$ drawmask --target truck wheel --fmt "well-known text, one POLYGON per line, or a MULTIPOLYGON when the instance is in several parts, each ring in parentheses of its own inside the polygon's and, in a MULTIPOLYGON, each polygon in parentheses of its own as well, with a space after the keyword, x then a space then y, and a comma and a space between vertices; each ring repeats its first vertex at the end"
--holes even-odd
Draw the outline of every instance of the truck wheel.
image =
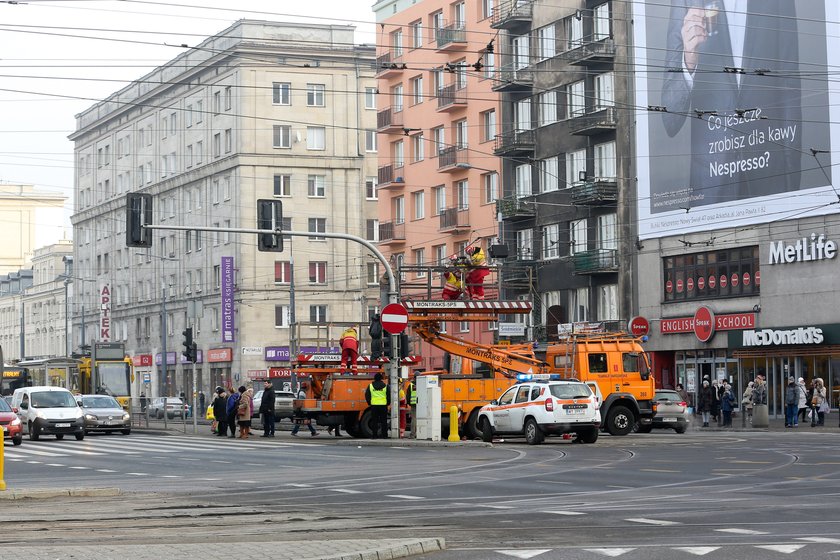
POLYGON ((75 439, 79 441, 83 440, 85 436, 85 432, 83 431, 75 433, 75 439))
POLYGON ((481 438, 483 442, 491 442, 492 440, 493 431, 489 419, 485 416, 480 418, 479 425, 481 434, 481 438))
POLYGON ((611 408, 607 416, 607 431, 614 436, 625 436, 631 432, 636 422, 634 415, 627 407, 618 405, 611 408))
POLYGON ((540 445, 544 440, 544 434, 537 423, 533 418, 527 418, 524 428, 526 442, 530 445, 540 445))
POLYGON ((577 441, 588 444, 595 443, 598 438, 599 432, 597 428, 591 428, 591 429, 579 432, 578 435, 577 441))
POLYGON ((19 435, 12 438, 13 444, 13 445, 18 446, 22 444, 23 437, 21 436, 23 435, 19 435))
POLYGON ((481 428, 478 423, 479 408, 475 408, 469 416, 465 427, 466 429, 466 434, 468 438, 477 440, 482 439, 482 432, 481 428))
POLYGON ((368 409, 363 414, 359 422, 359 433, 362 438, 370 439, 373 438, 373 429, 372 410, 368 409))

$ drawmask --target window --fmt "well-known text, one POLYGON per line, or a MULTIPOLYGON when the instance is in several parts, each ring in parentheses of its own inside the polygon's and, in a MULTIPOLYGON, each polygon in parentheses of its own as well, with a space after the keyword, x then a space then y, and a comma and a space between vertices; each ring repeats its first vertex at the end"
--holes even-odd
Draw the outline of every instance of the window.
POLYGON ((325 107, 325 86, 322 84, 307 84, 307 106, 325 107))
POLYGON ((169 118, 167 117, 163 117, 162 119, 162 123, 161 128, 162 138, 166 138, 169 128, 169 118))
POLYGON ((485 79, 494 79, 496 71, 495 64, 495 53, 491 51, 482 51, 484 58, 484 66, 483 70, 485 79))
POLYGON ((609 73, 600 74, 595 76, 595 110, 600 110, 605 108, 614 106, 614 72, 607 72, 609 73))
POLYGON ((440 154, 440 153, 445 147, 445 130, 443 126, 439 127, 432 128, 432 139, 434 154, 435 156, 440 154))
POLYGON ((400 168, 404 166, 404 142, 401 140, 393 143, 393 164, 395 168, 400 168))
POLYGON ((200 124, 203 120, 203 100, 197 100, 196 103, 196 118, 195 122, 200 124))
POLYGON ((193 231, 189 230, 185 232, 185 252, 189 254, 192 250, 192 232, 193 231))
POLYGON ((309 262, 309 280, 310 284, 326 284, 326 270, 327 262, 309 262))
POLYGON ((453 123, 453 130, 455 142, 455 146, 459 149, 467 148, 468 144, 468 128, 466 118, 453 123))
POLYGON ((412 136, 412 152, 413 162, 418 162, 424 160, 424 143, 425 145, 424 137, 422 133, 412 136))
POLYGON ((275 305, 275 328, 288 328, 290 325, 290 309, 288 305, 275 305))
POLYGON ((213 95, 213 107, 214 113, 218 113, 221 112, 221 92, 219 91, 215 91, 213 95))
POLYGON ((232 86, 226 86, 224 92, 224 107, 227 112, 232 108, 232 86))
POLYGON ((214 289, 219 291, 220 287, 220 265, 214 265, 213 268, 213 273, 214 289))
POLYGON ((596 179, 605 179, 614 180, 616 177, 616 157, 615 152, 616 146, 615 141, 595 145, 594 152, 595 175, 596 179))
MULTIPOLYGON (((223 240, 224 244, 229 244, 231 240, 231 232, 229 231, 224 231, 226 232, 222 232, 223 240)), ((224 228, 229 229, 231 228, 231 220, 227 219, 228 220, 224 220, 223 225, 224 228)))
POLYGON ((411 36, 411 48, 416 49, 422 47, 423 33, 421 20, 417 20, 409 24, 411 36))
POLYGON ((662 284, 664 288, 664 300, 668 302, 725 297, 736 297, 760 294, 759 259, 758 246, 749 247, 719 250, 701 253, 682 254, 664 258, 662 264, 664 275, 662 284))
POLYGON ((571 50, 581 46, 583 34, 583 20, 573 16, 565 19, 564 21, 564 25, 566 37, 566 50, 571 50))
POLYGON ((540 94, 538 98, 538 126, 545 126, 554 123, 558 121, 558 113, 557 109, 558 105, 558 92, 554 91, 551 91, 540 94))
POLYGON ((462 29, 466 23, 465 6, 464 2, 460 2, 452 5, 452 13, 455 26, 459 29, 462 29))
POLYGON ((327 305, 310 305, 309 309, 310 321, 311 323, 322 324, 327 322, 327 305))
POLYGON ((284 197, 291 196, 291 175, 273 175, 273 188, 274 196, 279 196, 284 197))
POLYGON ((367 262, 366 265, 366 284, 369 286, 375 286, 379 284, 379 263, 375 262, 367 262))
POLYGON ((580 182, 581 180, 581 174, 586 175, 586 153, 585 149, 572 152, 566 154, 566 185, 567 187, 580 182))
POLYGON ((537 30, 537 59, 541 61, 554 57, 556 54, 556 48, 555 29, 553 24, 537 30))
POLYGON ((542 241, 542 259, 548 259, 557 258, 559 255, 559 224, 551 224, 542 228, 542 233, 541 237, 542 241))
POLYGON ((604 250, 617 250, 617 218, 616 214, 598 215, 597 222, 598 226, 597 233, 597 248, 604 250))
POLYGON ((191 144, 186 146, 186 168, 191 168, 193 164, 193 145, 191 144))
POLYGON ((425 218, 425 191, 417 191, 412 194, 412 198, 414 213, 414 219, 417 220, 425 218))
POLYGON ((203 269, 197 269, 195 276, 196 281, 195 284, 195 291, 200 293, 203 288, 203 269))
POLYGON ((540 192, 550 192, 559 190, 559 159, 556 155, 539 161, 540 185, 540 192))
POLYGON ((370 152, 375 153, 377 150, 377 134, 375 130, 365 130, 365 148, 366 152, 370 152))
MULTIPOLYGON (((213 238, 213 245, 217 247, 220 243, 221 232, 217 231, 213 231, 215 232, 212 232, 213 238)), ((215 221, 212 225, 212 227, 216 228, 220 228, 220 223, 215 221)))
POLYGON ((584 83, 582 80, 566 86, 567 102, 567 118, 574 118, 582 115, 586 113, 584 83))
MULTIPOLYGON (((435 31, 443 28, 445 24, 445 20, 442 11, 438 11, 430 15, 430 26, 434 32, 435 31)), ((435 32, 432 35, 432 40, 434 40, 435 32)))
POLYGON ((189 128, 192 126, 193 122, 193 106, 189 103, 186 108, 186 127, 189 128))
POLYGON ((603 285, 598 287, 598 295, 597 320, 602 321, 613 321, 618 320, 618 286, 614 284, 609 285, 603 285))
POLYGON ((434 262, 431 264, 441 265, 446 264, 447 258, 446 245, 438 245, 433 247, 434 258, 434 262))
POLYGON ((307 127, 307 149, 312 150, 325 150, 325 127, 307 127))
POLYGON ((291 90, 291 83, 276 82, 272 82, 272 103, 279 105, 291 105, 291 100, 290 94, 291 90))
POLYGON ((457 208, 460 212, 460 210, 467 210, 469 206, 469 186, 467 180, 462 180, 455 183, 455 191, 457 202, 457 208))
POLYGON ((530 130, 532 128, 531 113, 531 99, 523 99, 514 103, 515 130, 518 131, 530 130))
POLYGON ((446 208, 446 193, 445 186, 439 186, 433 188, 434 201, 435 206, 434 209, 434 215, 439 215, 443 213, 446 208))
POLYGON ((530 260, 534 258, 533 247, 533 229, 524 229, 516 231, 516 258, 524 260, 530 260))
POLYGON ((220 201, 220 183, 218 179, 214 179, 211 184, 211 199, 213 204, 218 204, 220 201))
POLYGON ((377 200, 378 197, 377 192, 377 185, 378 177, 367 177, 365 181, 365 191, 367 200, 377 200))
POLYGON ((512 60, 514 70, 519 70, 527 67, 530 63, 529 40, 529 35, 514 36, 511 41, 512 49, 512 60))
POLYGON ((224 132, 224 147, 225 153, 230 153, 232 150, 232 129, 226 129, 224 132))
MULTIPOLYGON (((308 218, 308 231, 312 233, 322 233, 326 232, 326 218, 308 218)), ((325 237, 315 236, 310 236, 307 238, 311 241, 324 241, 327 239, 325 237)))
POLYGON ((421 104, 423 102, 424 92, 424 84, 422 75, 411 79, 411 86, 412 104, 415 105, 421 104))
POLYGON ((403 89, 402 85, 398 85, 393 87, 391 91, 392 105, 392 109, 394 113, 401 112, 403 109, 403 89))
POLYGON ((196 158, 196 164, 198 164, 202 163, 203 159, 203 141, 197 141, 196 144, 195 154, 196 158))
POLYGON ((169 133, 174 136, 177 132, 177 113, 174 112, 170 114, 169 121, 169 133))
POLYGON ((494 141, 496 134, 496 115, 495 110, 491 110, 481 113, 481 141, 485 142, 494 141))
POLYGON ((405 196, 400 196, 393 199, 394 209, 394 224, 403 224, 405 221, 405 196))
POLYGON ((482 183, 483 201, 485 204, 494 203, 498 197, 498 174, 494 172, 495 173, 486 173, 481 176, 482 183))
POLYGON ((515 193, 518 198, 529 196, 533 194, 531 183, 531 175, 532 169, 530 164, 522 164, 515 167, 515 193))
POLYGON ((221 133, 216 133, 213 137, 213 157, 219 157, 221 154, 221 133))
POLYGON ((443 68, 436 68, 431 71, 432 84, 432 90, 431 92, 433 96, 440 96, 440 93, 444 86, 443 68))
POLYGON ((377 242, 379 241, 379 220, 375 219, 367 219, 366 222, 366 235, 365 240, 377 242))
MULTIPOLYGON (((283 217, 281 223, 281 231, 292 231, 292 217, 283 217)), ((291 236, 287 235, 284 235, 283 238, 286 241, 291 241, 291 236)))
MULTIPOLYGON (((426 265, 425 258, 425 249, 423 248, 412 250, 413 261, 415 266, 419 267, 423 267, 426 265)), ((422 278, 426 277, 425 271, 419 270, 416 275, 417 278, 422 278)))
POLYGON ((609 3, 605 3, 595 7, 593 17, 593 41, 599 41, 610 37, 610 24, 609 3))
POLYGON ((588 246, 587 239, 587 219, 580 219, 582 220, 570 221, 570 246, 569 254, 573 255, 580 252, 585 252, 588 246))
POLYGON ((394 58, 402 56, 403 52, 403 38, 401 29, 391 33, 391 51, 394 58))
POLYGON ((588 288, 577 288, 569 291, 569 308, 570 314, 569 319, 573 322, 585 322, 589 320, 589 292, 588 288))
POLYGON ((373 87, 365 87, 365 109, 376 109, 376 100, 377 88, 373 87))
POLYGON ((307 180, 308 190, 308 197, 318 197, 322 198, 325 197, 325 176, 321 175, 309 175, 307 180))
POLYGON ((495 0, 481 0, 481 15, 482 19, 486 19, 492 17, 494 8, 494 4, 495 0))

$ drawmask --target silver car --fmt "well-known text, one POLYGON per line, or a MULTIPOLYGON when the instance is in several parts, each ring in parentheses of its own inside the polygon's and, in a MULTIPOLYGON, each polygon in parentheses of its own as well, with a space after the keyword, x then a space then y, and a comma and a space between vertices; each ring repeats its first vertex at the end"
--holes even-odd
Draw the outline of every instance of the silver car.
POLYGON ((182 419, 190 417, 189 406, 184 403, 179 397, 159 397, 152 400, 147 407, 147 413, 149 418, 154 418, 163 419, 165 414, 167 418, 172 419, 177 417, 182 419), (166 411, 164 414, 164 406, 166 411))
POLYGON ((655 390, 653 402, 656 412, 651 425, 652 428, 658 428, 673 429, 680 434, 686 431, 689 421, 689 416, 687 411, 688 405, 675 390, 655 390))
MULTIPOLYGON (((277 420, 285 418, 293 418, 293 402, 295 398, 294 393, 285 391, 275 391, 275 417, 277 420)), ((254 397, 254 405, 252 413, 254 417, 258 416, 264 390, 259 390, 254 397)))
POLYGON ((131 430, 131 421, 130 416, 113 397, 106 395, 80 395, 77 400, 84 413, 84 422, 85 434, 96 431, 110 433, 117 431, 129 436, 131 430))

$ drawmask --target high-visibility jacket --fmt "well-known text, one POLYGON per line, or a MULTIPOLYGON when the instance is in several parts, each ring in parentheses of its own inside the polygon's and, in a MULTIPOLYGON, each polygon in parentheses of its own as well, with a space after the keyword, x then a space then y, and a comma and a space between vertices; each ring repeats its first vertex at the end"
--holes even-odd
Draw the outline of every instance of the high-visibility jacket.
POLYGON ((340 347, 343 349, 347 349, 358 350, 358 335, 355 329, 351 327, 345 330, 342 334, 339 340, 340 347))
POLYGON ((482 266, 486 265, 486 258, 484 253, 481 248, 477 248, 472 254, 470 258, 471 265, 476 266, 482 266))
POLYGON ((375 389, 373 382, 369 386, 369 390, 371 398, 371 406, 387 406, 387 392, 388 388, 387 385, 381 389, 375 389))
POLYGON ((445 275, 445 284, 443 288, 443 299, 457 299, 463 290, 463 285, 458 276, 451 272, 447 272, 445 275))
POLYGON ((410 396, 409 399, 409 404, 413 406, 417 404, 417 397, 416 388, 414 382, 411 382, 409 385, 410 396))

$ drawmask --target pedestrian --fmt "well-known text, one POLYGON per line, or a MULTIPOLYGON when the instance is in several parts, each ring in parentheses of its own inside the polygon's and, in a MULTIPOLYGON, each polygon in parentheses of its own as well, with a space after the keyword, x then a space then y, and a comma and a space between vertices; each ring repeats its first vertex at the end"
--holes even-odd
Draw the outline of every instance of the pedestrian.
POLYGON ((795 423, 798 412, 798 404, 799 400, 798 391, 798 387, 793 377, 789 377, 788 380, 784 395, 785 401, 785 427, 790 428, 795 427, 795 423))
POLYGON ((226 403, 226 410, 227 428, 231 431, 229 438, 236 438, 237 409, 241 395, 238 391, 235 391, 231 386, 226 403))
POLYGON ((681 399, 681 401, 686 403, 686 407, 690 405, 688 395, 684 388, 684 386, 680 383, 679 382, 676 386, 676 391, 679 395, 681 399))
POLYGON ((724 381, 721 385, 721 399, 722 425, 725 427, 732 427, 732 413, 735 403, 735 397, 732 391, 731 385, 727 382, 724 381))
POLYGON ((750 424, 752 423, 753 409, 753 403, 752 399, 754 388, 754 382, 750 381, 742 396, 741 404, 746 411, 747 419, 750 424))
POLYGON ((384 438, 388 438, 387 417, 388 406, 390 403, 390 396, 387 384, 383 382, 381 373, 377 373, 374 377, 374 381, 366 388, 365 395, 366 401, 372 412, 372 436, 375 440, 379 437, 384 438))
POLYGON ((206 409, 205 405, 206 403, 206 397, 203 391, 199 391, 198 396, 198 403, 199 411, 204 412, 206 409))
POLYGON ((253 409, 253 390, 242 385, 238 390, 241 395, 239 401, 237 409, 237 417, 240 430, 239 439, 248 439, 250 434, 252 413, 253 409))
POLYGON ((348 371, 353 374, 357 373, 358 344, 359 346, 358 334, 355 328, 351 326, 344 330, 339 340, 339 345, 341 349, 340 367, 344 371, 348 371))
MULTIPOLYGON (((317 436, 318 434, 310 419, 306 417, 301 408, 297 407, 294 411, 294 416, 293 420, 294 424, 291 435, 296 437, 301 425, 306 425, 309 429, 311 438, 317 436)), ((306 390, 307 386, 301 383, 297 397, 299 401, 307 398, 306 390)))
POLYGON ((712 421, 716 422, 720 425, 722 419, 720 413, 720 403, 721 405, 720 394, 721 387, 719 384, 718 380, 712 380, 711 384, 712 394, 712 398, 710 410, 712 421))
POLYGON ((704 380, 698 395, 698 411, 702 413, 703 425, 702 427, 709 427, 709 424, 714 390, 710 385, 708 380, 704 380))
POLYGON ((805 424, 808 406, 808 391, 805 384, 804 378, 799 377, 797 381, 798 407, 798 412, 795 421, 795 426, 798 426, 801 417, 802 424, 805 424))
POLYGON ((756 375, 753 389, 752 398, 753 406, 760 405, 767 405, 767 389, 763 374, 756 375))
POLYGON ((340 431, 340 424, 333 425, 329 426, 328 426, 327 430, 329 434, 333 435, 335 437, 342 437, 342 435, 340 431))
POLYGON ((416 415, 417 395, 416 382, 418 373, 415 373, 414 378, 409 384, 406 394, 410 409, 410 432, 411 438, 416 438, 416 415))
POLYGON ((480 246, 469 247, 464 251, 469 255, 470 265, 470 270, 466 278, 466 284, 467 292, 471 299, 476 300, 483 300, 485 296, 484 287, 484 278, 490 274, 486 259, 484 252, 480 246))
POLYGON ((146 396, 144 392, 140 392, 140 408, 142 413, 146 413, 147 403, 148 401, 146 396))
POLYGON ((264 389, 259 409, 261 415, 264 434, 260 437, 275 437, 275 391, 273 385, 269 380, 264 381, 264 389))
POLYGON ((815 378, 813 381, 813 392, 811 402, 811 410, 812 416, 811 423, 811 427, 819 426, 823 426, 824 422, 826 402, 826 390, 823 382, 821 378, 815 378))
POLYGON ((225 437, 227 430, 227 414, 226 407, 227 395, 225 391, 220 385, 215 388, 215 395, 212 406, 213 408, 213 413, 217 423, 216 431, 216 435, 220 437, 225 437))

